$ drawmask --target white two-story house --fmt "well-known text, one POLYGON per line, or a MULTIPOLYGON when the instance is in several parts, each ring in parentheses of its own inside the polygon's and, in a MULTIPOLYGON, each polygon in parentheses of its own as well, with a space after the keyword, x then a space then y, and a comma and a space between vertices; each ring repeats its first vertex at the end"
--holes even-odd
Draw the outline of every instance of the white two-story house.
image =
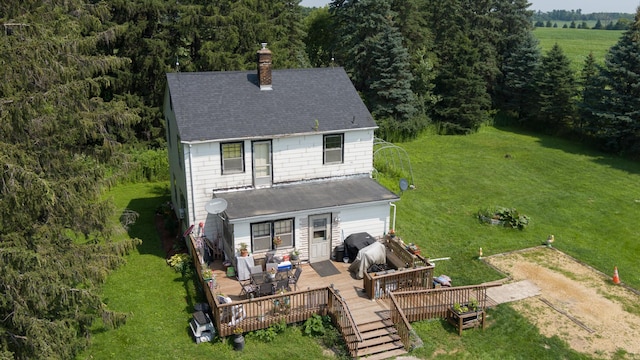
POLYGON ((182 221, 183 230, 193 226, 194 232, 204 231, 206 237, 218 239, 227 258, 234 258, 240 243, 246 243, 254 257, 275 250, 281 255, 297 248, 302 261, 314 262, 329 259, 333 249, 352 233, 367 232, 374 236, 382 236, 390 229, 390 204, 400 198, 372 179, 375 122, 342 68, 271 70, 271 53, 264 44, 257 54, 259 70, 186 73, 169 73, 164 105, 167 131, 172 203, 182 221), (215 198, 225 200, 226 208, 218 214, 204 208, 215 198), (280 237, 283 243, 274 250, 273 237, 280 237))

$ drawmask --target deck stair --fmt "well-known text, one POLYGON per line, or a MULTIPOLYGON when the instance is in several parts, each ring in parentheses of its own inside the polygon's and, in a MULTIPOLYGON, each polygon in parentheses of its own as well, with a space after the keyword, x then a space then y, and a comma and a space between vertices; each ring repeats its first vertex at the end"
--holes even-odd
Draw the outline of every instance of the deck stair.
MULTIPOLYGON (((357 325, 362 337, 363 341, 358 343, 358 348, 357 357, 369 359, 387 359, 402 355, 407 353, 393 324, 389 319, 365 322, 357 325)), ((346 341, 358 341, 353 337, 349 337, 346 341)), ((355 358, 355 354, 350 354, 355 358)))

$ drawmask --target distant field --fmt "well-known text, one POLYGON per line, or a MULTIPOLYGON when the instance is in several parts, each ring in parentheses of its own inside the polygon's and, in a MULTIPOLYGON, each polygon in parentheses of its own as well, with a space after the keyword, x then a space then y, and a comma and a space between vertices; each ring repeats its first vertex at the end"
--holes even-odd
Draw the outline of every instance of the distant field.
POLYGON ((611 46, 616 44, 623 32, 624 31, 581 29, 545 28, 536 28, 533 32, 540 42, 540 44, 543 54, 550 50, 556 42, 560 46, 567 57, 571 60, 573 70, 578 71, 582 69, 585 60, 589 53, 593 53, 598 63, 604 63, 605 56, 611 46))

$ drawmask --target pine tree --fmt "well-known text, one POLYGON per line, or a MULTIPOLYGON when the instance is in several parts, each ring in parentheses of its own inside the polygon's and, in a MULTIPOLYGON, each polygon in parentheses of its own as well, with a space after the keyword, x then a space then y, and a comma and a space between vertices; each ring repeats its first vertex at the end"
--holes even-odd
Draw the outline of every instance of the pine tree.
POLYGON ((494 29, 492 33, 492 38, 487 39, 495 44, 496 52, 496 57, 495 61, 498 68, 498 73, 494 83, 489 88, 493 101, 495 107, 500 108, 504 102, 504 93, 500 93, 500 88, 505 88, 502 82, 505 78, 505 63, 508 68, 508 62, 514 60, 514 53, 523 51, 523 47, 532 46, 538 46, 532 43, 533 37, 530 19, 533 12, 526 9, 529 5, 527 0, 500 0, 492 2, 491 15, 496 19, 493 23, 494 29))
POLYGON ((409 55, 402 42, 403 38, 394 24, 395 13, 391 9, 389 0, 362 0, 360 1, 334 1, 331 5, 331 11, 335 16, 341 38, 341 48, 337 51, 339 63, 342 63, 349 74, 356 89, 362 92, 365 101, 373 115, 380 119, 381 133, 400 131, 405 136, 413 136, 420 130, 419 123, 409 122, 415 113, 415 97, 411 89, 412 75, 410 71, 409 55))
POLYGON ((635 156, 640 154, 640 110, 640 7, 638 7, 634 22, 613 47, 608 52, 605 60, 605 64, 602 74, 603 90, 600 103, 597 108, 601 109, 594 114, 599 118, 592 126, 600 129, 597 135, 601 140, 606 150, 617 152, 623 152, 635 156))
POLYGON ((539 108, 535 122, 531 125, 537 128, 547 131, 554 131, 565 130, 572 126, 575 118, 575 106, 574 97, 577 91, 574 76, 570 66, 570 61, 564 53, 557 43, 547 53, 542 59, 537 78, 536 85, 538 96, 538 100, 537 104, 539 108))
POLYGON ((488 113, 491 103, 486 87, 486 82, 480 73, 480 56, 469 36, 469 24, 464 16, 461 1, 433 0, 430 8, 431 12, 429 21, 433 26, 432 33, 434 34, 433 51, 437 59, 435 67, 436 73, 434 93, 439 99, 438 105, 432 111, 433 120, 440 123, 442 130, 446 133, 457 134, 475 132, 488 118, 488 113))
POLYGON ((512 114, 522 122, 525 122, 532 118, 537 112, 536 101, 537 93, 532 77, 537 73, 541 57, 537 39, 532 33, 528 33, 523 37, 518 45, 513 47, 513 52, 506 56, 502 64, 501 73, 502 73, 496 93, 495 100, 498 108, 512 114))
POLYGON ((603 90, 599 75, 601 70, 597 64, 594 54, 590 53, 585 60, 583 67, 580 74, 581 98, 578 105, 579 115, 579 119, 575 126, 576 130, 580 133, 587 136, 592 136, 598 132, 597 123, 597 117, 593 114, 599 111, 595 107, 599 105, 600 96, 603 90))
POLYGON ((11 14, 11 30, 0 35, 0 70, 0 148, 2 168, 0 176, 0 297, 0 355, 8 354, 19 359, 71 359, 88 344, 91 326, 96 317, 102 317, 104 326, 113 327, 123 323, 126 315, 110 311, 102 302, 97 289, 110 271, 123 263, 122 255, 134 247, 138 241, 112 243, 107 241, 114 229, 109 220, 114 211, 113 204, 100 197, 103 186, 107 184, 106 169, 120 159, 119 143, 139 120, 136 112, 121 101, 109 99, 120 80, 113 75, 126 69, 129 60, 99 53, 98 46, 111 41, 119 29, 106 27, 101 20, 110 17, 105 3, 89 5, 80 0, 70 0, 63 2, 22 1, 18 3, 7 1, 0 4, 0 14, 11 14))

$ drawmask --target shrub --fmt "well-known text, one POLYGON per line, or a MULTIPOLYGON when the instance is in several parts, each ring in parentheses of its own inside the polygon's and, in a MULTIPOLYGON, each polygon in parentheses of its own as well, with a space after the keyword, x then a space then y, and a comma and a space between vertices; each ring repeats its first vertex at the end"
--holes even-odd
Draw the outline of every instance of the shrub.
POLYGON ((485 223, 498 224, 516 229, 522 230, 528 226, 530 220, 528 216, 520 213, 514 208, 496 207, 497 208, 481 210, 478 213, 479 220, 485 223))

